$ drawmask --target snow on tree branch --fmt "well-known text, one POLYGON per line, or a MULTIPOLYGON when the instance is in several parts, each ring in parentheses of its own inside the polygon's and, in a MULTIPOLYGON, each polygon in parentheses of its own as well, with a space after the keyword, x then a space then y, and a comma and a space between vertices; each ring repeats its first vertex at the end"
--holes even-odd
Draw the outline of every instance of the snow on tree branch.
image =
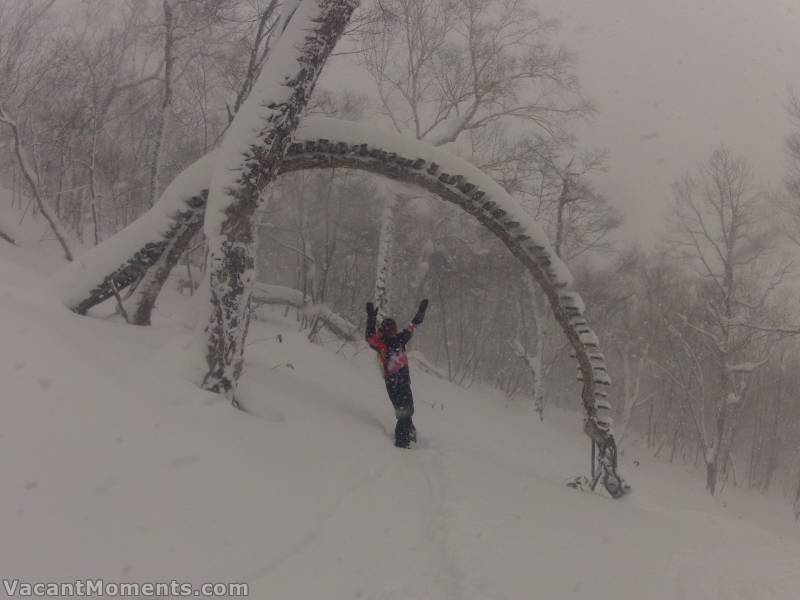
POLYGON ((254 306, 270 305, 277 306, 290 306, 299 310, 310 319, 318 318, 328 329, 338 337, 349 342, 354 342, 362 338, 357 326, 351 323, 331 309, 328 305, 321 303, 314 303, 304 296, 301 291, 286 287, 261 283, 256 283, 253 288, 252 301, 254 306))

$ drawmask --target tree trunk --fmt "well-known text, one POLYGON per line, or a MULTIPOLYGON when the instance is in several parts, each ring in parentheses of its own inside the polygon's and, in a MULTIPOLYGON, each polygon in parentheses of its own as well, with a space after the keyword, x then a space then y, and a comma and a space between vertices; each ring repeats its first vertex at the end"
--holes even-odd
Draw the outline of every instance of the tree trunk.
POLYGON ((375 304, 380 317, 387 317, 391 314, 390 293, 391 266, 393 253, 398 203, 397 196, 388 188, 384 188, 384 205, 381 218, 381 224, 376 271, 376 278, 374 294, 375 304))
POLYGON ((718 479, 718 460, 719 452, 713 452, 711 458, 706 457, 706 487, 712 496, 715 496, 718 479))
POLYGON ((235 117, 224 139, 210 189, 205 221, 205 231, 209 245, 207 276, 209 284, 209 314, 204 326, 204 349, 207 368, 201 384, 205 389, 224 394, 235 403, 236 386, 243 367, 243 350, 250 319, 250 298, 254 276, 254 255, 253 217, 261 201, 264 190, 273 180, 326 59, 341 35, 358 2, 354 0, 304 0, 295 11, 271 58, 266 64, 251 94, 235 117))
POLYGON ((539 416, 540 420, 543 420, 544 402, 544 376, 543 363, 544 341, 543 318, 535 284, 530 275, 526 274, 525 278, 527 293, 522 297, 528 302, 524 304, 521 297, 519 304, 520 316, 523 328, 527 331, 529 328, 526 322, 524 309, 526 304, 530 307, 535 339, 533 353, 531 353, 528 347, 517 340, 516 349, 517 356, 525 361, 532 378, 532 385, 533 407, 539 416))
POLYGON ((136 285, 136 289, 126 303, 131 324, 146 326, 151 324, 151 315, 159 294, 170 273, 181 257, 194 237, 200 229, 201 223, 200 218, 196 218, 184 226, 183 230, 172 238, 167 244, 166 248, 154 265, 147 269, 141 281, 136 285))
POLYGON ((164 79, 161 109, 159 113, 154 147, 151 159, 148 198, 150 206, 154 206, 159 197, 159 186, 161 159, 163 149, 170 120, 173 94, 172 89, 172 83, 175 59, 174 54, 174 40, 175 21, 174 8, 171 4, 172 0, 163 0, 164 25, 165 29, 164 46, 164 79))
POLYGON ((773 410, 774 414, 771 430, 768 441, 769 446, 764 478, 761 489, 762 493, 767 493, 771 485, 774 474, 779 462, 781 446, 781 437, 779 431, 779 426, 783 417, 784 373, 784 354, 782 353, 778 380, 777 385, 778 388, 773 410))

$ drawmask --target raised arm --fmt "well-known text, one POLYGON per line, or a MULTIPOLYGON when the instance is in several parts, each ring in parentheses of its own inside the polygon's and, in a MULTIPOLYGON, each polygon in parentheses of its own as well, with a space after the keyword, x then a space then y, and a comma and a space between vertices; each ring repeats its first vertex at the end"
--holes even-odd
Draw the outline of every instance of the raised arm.
POLYGON ((377 310, 372 302, 368 302, 366 305, 367 319, 365 335, 366 340, 370 346, 374 346, 372 342, 376 332, 376 323, 378 311, 377 310))
POLYGON ((398 338, 400 339, 401 343, 406 344, 411 338, 417 326, 423 322, 428 305, 428 299, 423 299, 420 304, 416 314, 412 320, 410 325, 404 329, 398 334, 398 338))

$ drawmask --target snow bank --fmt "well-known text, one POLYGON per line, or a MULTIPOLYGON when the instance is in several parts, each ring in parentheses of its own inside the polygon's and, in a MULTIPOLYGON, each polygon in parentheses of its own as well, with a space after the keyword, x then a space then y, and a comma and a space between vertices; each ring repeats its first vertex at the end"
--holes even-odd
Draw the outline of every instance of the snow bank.
MULTIPOLYGON (((726 490, 727 508, 704 492, 702 476, 640 455, 641 466, 632 473, 637 492, 620 503, 564 486, 570 476, 586 472, 586 443, 573 414, 552 409, 544 424, 523 405, 509 404, 501 393, 477 385, 466 391, 411 366, 421 447, 407 452, 393 448, 390 437, 395 419, 371 353, 309 344, 291 321, 254 322, 240 397, 251 414, 245 414, 193 386, 183 357, 188 338, 179 324, 142 328, 74 317, 53 298, 41 277, 8 263, 0 245, 0 371, 5 393, 0 418, 7 425, 0 436, 0 518, 2 575, 30 581, 68 581, 88 577, 117 581, 247 582, 251 598, 361 598, 365 600, 425 600, 502 598, 509 600, 588 598, 597 599, 795 600, 800 584, 800 530, 791 526, 791 506, 775 505, 758 494, 742 495, 752 507, 743 513, 729 507, 742 504, 726 490)), ((180 320, 188 298, 165 293, 160 317, 180 320)))

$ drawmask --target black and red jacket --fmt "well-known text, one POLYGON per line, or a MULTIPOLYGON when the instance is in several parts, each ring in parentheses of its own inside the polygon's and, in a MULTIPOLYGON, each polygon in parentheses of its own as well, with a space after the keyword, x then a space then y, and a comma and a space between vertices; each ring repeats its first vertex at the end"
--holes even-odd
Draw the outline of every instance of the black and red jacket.
POLYGON ((385 378, 396 374, 408 366, 408 358, 406 352, 406 346, 418 325, 413 322, 395 335, 389 335, 381 331, 376 331, 376 317, 367 317, 366 340, 369 346, 378 352, 379 360, 385 378))

